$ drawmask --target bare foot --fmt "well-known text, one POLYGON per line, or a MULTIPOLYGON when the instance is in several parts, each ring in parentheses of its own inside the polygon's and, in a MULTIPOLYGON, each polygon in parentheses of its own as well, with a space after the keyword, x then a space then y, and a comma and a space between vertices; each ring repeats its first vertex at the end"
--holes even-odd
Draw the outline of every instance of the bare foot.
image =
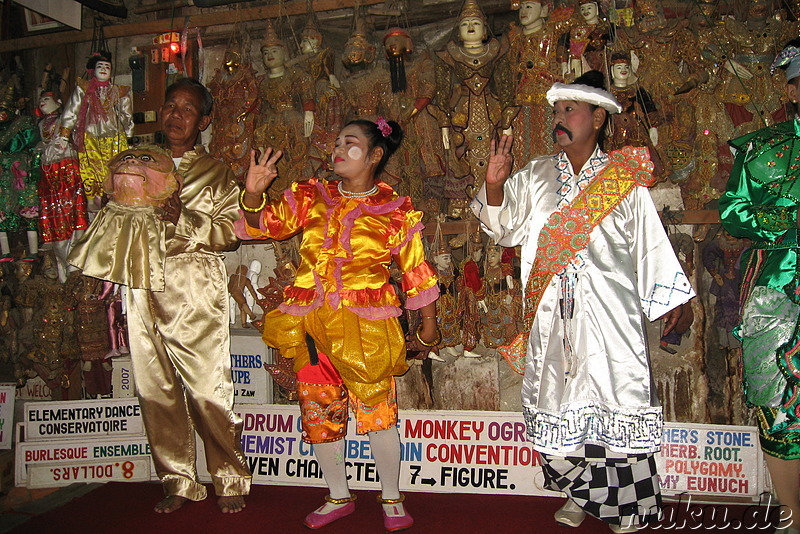
POLYGON ((217 503, 223 514, 224 513, 238 513, 247 506, 243 495, 233 495, 231 496, 220 496, 217 503))
POLYGON ((161 500, 155 507, 154 509, 156 513, 171 513, 179 509, 186 503, 188 499, 184 497, 176 495, 170 495, 161 500))

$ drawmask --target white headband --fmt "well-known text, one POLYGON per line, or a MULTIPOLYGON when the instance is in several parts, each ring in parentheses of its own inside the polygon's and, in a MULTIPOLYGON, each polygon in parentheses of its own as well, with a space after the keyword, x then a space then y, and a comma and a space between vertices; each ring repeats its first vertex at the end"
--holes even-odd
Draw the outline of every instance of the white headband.
POLYGON ((568 100, 585 102, 602 107, 611 113, 621 113, 622 109, 620 105, 612 94, 605 90, 581 84, 567 84, 556 82, 546 93, 547 102, 552 106, 558 101, 568 100))

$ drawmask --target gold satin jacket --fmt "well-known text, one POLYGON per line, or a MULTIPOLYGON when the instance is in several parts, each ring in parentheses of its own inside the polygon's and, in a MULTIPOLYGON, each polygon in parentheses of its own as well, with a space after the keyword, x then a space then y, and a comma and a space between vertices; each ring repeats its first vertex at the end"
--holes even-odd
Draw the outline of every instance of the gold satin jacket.
POLYGON ((238 209, 239 188, 236 183, 233 171, 225 164, 211 157, 202 146, 196 146, 194 150, 185 153, 178 169, 183 178, 180 194, 182 205, 181 212, 177 225, 167 224, 166 236, 167 256, 172 256, 183 253, 200 252, 216 253, 235 249, 238 243, 238 239, 234 230, 234 222, 239 218, 238 209))
POLYGON ((321 306, 325 298, 334 310, 343 305, 359 316, 370 319, 383 319, 401 315, 400 301, 389 279, 389 266, 394 260, 403 273, 401 285, 407 296, 405 308, 417 309, 437 299, 439 293, 435 271, 426 260, 421 235, 423 228, 421 211, 414 210, 409 197, 398 196, 389 185, 378 181, 379 192, 367 197, 346 198, 338 192, 337 182, 313 179, 305 182, 297 182, 262 212, 261 227, 257 229, 249 226, 242 220, 237 225, 240 237, 286 239, 300 232, 304 232, 300 250, 301 261, 294 283, 285 289, 281 310, 292 315, 304 315, 321 306))

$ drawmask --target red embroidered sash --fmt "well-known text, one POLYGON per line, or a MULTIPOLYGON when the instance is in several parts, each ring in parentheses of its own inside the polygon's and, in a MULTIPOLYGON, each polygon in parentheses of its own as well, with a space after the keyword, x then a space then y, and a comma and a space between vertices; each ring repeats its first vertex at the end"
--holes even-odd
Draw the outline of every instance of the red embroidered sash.
POLYGON ((653 185, 652 166, 647 148, 625 147, 609 154, 609 163, 573 200, 570 204, 551 214, 539 234, 536 255, 524 294, 525 301, 524 324, 523 331, 508 345, 502 346, 497 349, 517 373, 523 374, 528 340, 535 315, 544 293, 554 275, 562 271, 588 243, 591 231, 638 185, 649 186, 653 185))

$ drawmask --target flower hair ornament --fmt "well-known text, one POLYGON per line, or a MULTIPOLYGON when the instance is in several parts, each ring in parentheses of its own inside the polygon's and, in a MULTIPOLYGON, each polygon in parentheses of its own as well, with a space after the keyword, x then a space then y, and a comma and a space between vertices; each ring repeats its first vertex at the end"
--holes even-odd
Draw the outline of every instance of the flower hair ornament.
POLYGON ((800 61, 796 61, 800 56, 800 48, 793 46, 788 46, 778 53, 770 68, 770 73, 773 75, 778 68, 785 68, 787 81, 792 79, 800 74, 800 61))
POLYGON ((375 123, 377 127, 381 133, 384 138, 389 136, 392 132, 392 128, 387 122, 384 117, 378 117, 375 123))

